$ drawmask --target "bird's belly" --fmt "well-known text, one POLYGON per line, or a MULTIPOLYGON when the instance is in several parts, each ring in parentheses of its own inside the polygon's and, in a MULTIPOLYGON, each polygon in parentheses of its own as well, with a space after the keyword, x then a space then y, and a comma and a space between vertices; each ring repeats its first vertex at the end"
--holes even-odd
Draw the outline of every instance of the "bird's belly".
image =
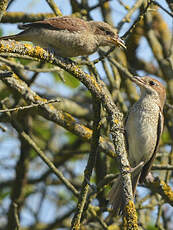
POLYGON ((80 35, 77 32, 69 34, 67 31, 55 31, 47 29, 41 30, 40 28, 39 36, 35 36, 35 40, 32 39, 33 43, 47 49, 54 51, 55 54, 62 57, 73 57, 77 56, 88 55, 96 51, 97 49, 98 48, 93 36, 88 37, 86 33, 84 33, 84 35, 80 35), (82 40, 81 37, 81 36, 82 36, 82 40))
POLYGON ((128 118, 126 126, 128 145, 128 156, 131 167, 135 167, 136 166, 142 161, 145 163, 150 159, 154 151, 156 145, 157 137, 157 125, 156 125, 154 120, 157 120, 152 118, 150 114, 146 114, 136 113, 133 117, 133 114, 128 118))

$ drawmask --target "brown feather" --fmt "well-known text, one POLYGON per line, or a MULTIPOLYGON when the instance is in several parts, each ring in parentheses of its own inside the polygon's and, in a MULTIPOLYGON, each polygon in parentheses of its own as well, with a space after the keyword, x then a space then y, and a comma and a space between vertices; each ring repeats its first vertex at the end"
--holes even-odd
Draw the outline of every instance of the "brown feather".
POLYGON ((56 17, 48 19, 41 21, 39 21, 27 24, 20 25, 19 28, 22 29, 36 28, 39 27, 46 28, 52 30, 67 30, 71 32, 74 32, 81 31, 85 30, 89 28, 88 24, 83 23, 83 20, 79 18, 73 18, 73 21, 72 21, 70 16, 63 16, 61 17, 56 17))

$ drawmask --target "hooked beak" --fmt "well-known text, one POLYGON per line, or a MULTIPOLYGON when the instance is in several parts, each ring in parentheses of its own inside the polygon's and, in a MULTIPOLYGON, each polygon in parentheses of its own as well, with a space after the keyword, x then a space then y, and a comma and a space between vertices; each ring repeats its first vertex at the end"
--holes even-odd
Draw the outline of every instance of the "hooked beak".
POLYGON ((140 78, 142 77, 136 76, 132 76, 134 77, 130 79, 134 82, 134 83, 140 87, 140 86, 143 87, 145 86, 145 82, 140 78))
POLYGON ((124 41, 120 38, 119 37, 117 38, 111 38, 112 43, 120 47, 123 47, 124 49, 128 49, 127 48, 124 41))

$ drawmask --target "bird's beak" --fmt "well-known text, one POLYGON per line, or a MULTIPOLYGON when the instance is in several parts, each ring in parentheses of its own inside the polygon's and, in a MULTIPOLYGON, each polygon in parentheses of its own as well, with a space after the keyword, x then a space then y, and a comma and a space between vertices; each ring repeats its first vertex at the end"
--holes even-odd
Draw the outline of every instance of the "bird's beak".
POLYGON ((112 43, 120 47, 122 47, 126 49, 127 49, 127 48, 124 41, 120 38, 119 37, 117 38, 111 38, 112 43))
POLYGON ((134 83, 140 87, 140 86, 143 87, 144 87, 145 83, 141 78, 142 77, 136 76, 132 76, 134 77, 130 79, 134 82, 134 83))

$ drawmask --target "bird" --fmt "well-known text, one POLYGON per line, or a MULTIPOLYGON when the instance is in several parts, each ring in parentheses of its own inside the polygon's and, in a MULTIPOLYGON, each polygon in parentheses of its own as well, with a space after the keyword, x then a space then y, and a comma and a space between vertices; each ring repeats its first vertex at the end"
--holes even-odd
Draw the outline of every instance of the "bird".
POLYGON ((23 30, 23 31, 15 35, 0 37, 0 40, 6 40, 10 39, 18 41, 29 41, 36 45, 37 45, 61 57, 72 57, 89 55, 97 51, 99 47, 106 46, 112 47, 113 46, 117 46, 126 48, 124 41, 117 35, 117 30, 107 23, 100 21, 86 21, 82 19, 71 16, 59 16, 61 17, 56 17, 21 25, 18 27, 23 30))
MULTIPOLYGON (((160 138, 163 130, 164 119, 163 114, 163 109, 166 98, 166 92, 165 88, 162 83, 155 79, 151 77, 147 76, 142 77, 134 76, 132 80, 140 89, 141 94, 139 100, 135 103, 132 106, 129 110, 125 123, 125 139, 127 154, 129 162, 131 169, 131 175, 133 196, 135 196, 136 188, 138 182, 143 183, 149 173, 156 155, 158 149, 159 143, 160 138)), ((112 206, 114 215, 120 215, 124 213, 124 209, 125 203, 123 197, 123 189, 121 181, 121 175, 115 180, 112 189, 109 194, 109 201, 112 206)))

